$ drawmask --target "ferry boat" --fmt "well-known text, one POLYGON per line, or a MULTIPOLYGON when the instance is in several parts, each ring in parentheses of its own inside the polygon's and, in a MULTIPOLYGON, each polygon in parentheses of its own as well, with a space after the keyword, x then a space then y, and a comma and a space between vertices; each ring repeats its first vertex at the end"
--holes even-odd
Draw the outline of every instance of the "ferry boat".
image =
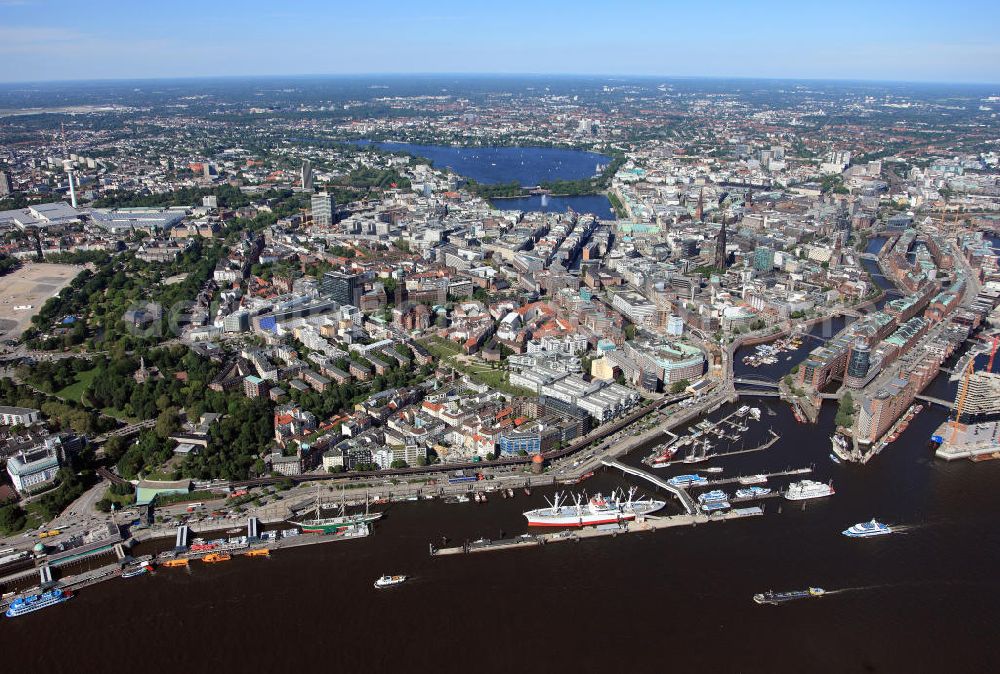
POLYGON ((248 557, 269 557, 270 553, 270 548, 257 548, 248 551, 244 554, 248 557))
POLYGON ((836 492, 831 485, 818 482, 811 480, 804 480, 790 484, 785 494, 785 498, 792 501, 819 498, 832 495, 836 492))
POLYGON ((232 559, 231 555, 224 553, 210 553, 201 559, 205 563, 218 563, 228 561, 232 559))
POLYGON ((13 601, 5 612, 6 617, 11 618, 17 617, 61 603, 68 600, 73 596, 71 591, 56 588, 41 594, 36 594, 18 598, 13 601))
POLYGON ((576 527, 615 523, 625 520, 631 520, 662 509, 667 503, 653 499, 638 500, 634 498, 636 489, 632 487, 626 496, 616 491, 606 498, 599 493, 584 503, 581 495, 574 496, 572 505, 566 504, 564 496, 560 493, 555 494, 553 500, 549 502, 549 507, 531 510, 523 513, 530 526, 576 527))
POLYGON ((728 494, 722 490, 713 490, 699 495, 698 500, 701 503, 719 502, 728 500, 728 494))
POLYGON ((187 567, 189 564, 189 560, 186 558, 179 558, 175 559, 169 559, 163 562, 162 565, 167 568, 176 567, 187 567))
POLYGON ((863 522, 855 524, 842 532, 844 536, 859 538, 872 537, 891 534, 893 530, 888 525, 878 522, 874 518, 869 522, 863 522))
POLYGON ((705 477, 695 474, 685 474, 676 476, 669 479, 668 483, 676 487, 687 487, 695 485, 703 484, 708 481, 705 477))
POLYGON ((753 487, 739 489, 735 492, 736 498, 755 498, 770 494, 773 491, 769 488, 756 486, 751 486, 753 487))
POLYGON ((721 501, 714 501, 703 503, 699 506, 704 512, 709 513, 721 510, 729 509, 730 505, 728 501, 723 500, 721 501))
POLYGON ((823 596, 826 592, 821 588, 815 587, 811 587, 806 590, 782 592, 775 592, 772 590, 762 593, 755 594, 753 598, 757 604, 770 604, 775 605, 800 599, 813 598, 817 598, 823 596))
POLYGON ((402 584, 407 580, 407 576, 403 575, 383 575, 374 582, 374 588, 384 588, 402 584))

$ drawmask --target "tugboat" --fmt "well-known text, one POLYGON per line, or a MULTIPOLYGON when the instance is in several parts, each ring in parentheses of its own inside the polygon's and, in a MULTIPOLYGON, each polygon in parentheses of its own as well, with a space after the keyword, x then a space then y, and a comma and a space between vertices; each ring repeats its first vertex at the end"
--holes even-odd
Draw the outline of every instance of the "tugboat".
POLYGON ((892 529, 888 525, 878 522, 874 518, 869 522, 863 522, 855 524, 842 532, 842 534, 848 537, 863 538, 892 534, 892 529))
POLYGON ((806 590, 783 592, 774 592, 772 589, 764 593, 758 593, 753 596, 753 600, 758 604, 770 604, 775 605, 800 599, 813 598, 817 598, 823 596, 826 592, 821 588, 815 587, 811 587, 806 590))
POLYGON ((403 575, 383 575, 374 582, 374 587, 380 589, 402 584, 407 580, 407 576, 403 575))

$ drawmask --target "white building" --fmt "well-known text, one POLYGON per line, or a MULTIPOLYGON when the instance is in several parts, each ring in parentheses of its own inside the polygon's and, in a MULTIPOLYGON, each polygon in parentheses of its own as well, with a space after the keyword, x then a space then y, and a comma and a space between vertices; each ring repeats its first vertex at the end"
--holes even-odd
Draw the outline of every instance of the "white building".
POLYGON ((8 425, 6 426, 20 425, 24 426, 33 424, 41 420, 40 411, 36 409, 4 406, 0 406, 0 425, 8 425))
POLYGON ((33 491, 54 481, 60 467, 60 459, 56 438, 50 438, 40 447, 11 456, 7 464, 7 471, 15 488, 22 493, 33 491))

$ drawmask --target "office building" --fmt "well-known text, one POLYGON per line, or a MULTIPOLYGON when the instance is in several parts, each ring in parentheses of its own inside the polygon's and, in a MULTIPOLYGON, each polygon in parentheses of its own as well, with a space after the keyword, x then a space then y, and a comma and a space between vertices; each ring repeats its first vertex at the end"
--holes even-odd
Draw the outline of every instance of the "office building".
POLYGON ((775 255, 774 250, 767 246, 757 246, 754 252, 753 265, 754 270, 765 273, 773 271, 774 261, 775 255))
POLYGON ((312 221, 315 226, 329 226, 333 224, 335 209, 333 195, 326 192, 322 192, 311 195, 311 205, 312 221))
POLYGON ((334 301, 342 305, 358 306, 363 289, 362 277, 358 274, 349 274, 341 272, 331 271, 324 274, 319 293, 327 295, 334 301))
POLYGON ((964 386, 966 391, 959 422, 964 423, 976 423, 1000 420, 1000 374, 984 371, 976 371, 967 376, 967 384, 963 382, 959 387, 959 391, 956 397, 956 405, 961 396, 961 392, 964 386))
POLYGON ((303 161, 301 168, 301 182, 303 190, 311 191, 313 187, 313 175, 310 161, 307 159, 303 161))
POLYGON ((867 343, 863 340, 858 340, 853 347, 848 361, 847 372, 848 377, 860 379, 864 379, 868 373, 870 366, 870 349, 867 343))

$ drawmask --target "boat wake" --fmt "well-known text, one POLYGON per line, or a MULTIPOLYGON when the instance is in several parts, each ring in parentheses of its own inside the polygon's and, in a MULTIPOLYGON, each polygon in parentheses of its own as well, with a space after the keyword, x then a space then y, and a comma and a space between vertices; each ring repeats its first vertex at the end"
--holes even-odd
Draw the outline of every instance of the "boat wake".
POLYGON ((859 586, 834 589, 830 590, 826 590, 825 595, 831 595, 844 594, 854 592, 861 592, 874 590, 884 588, 891 587, 891 584, 880 584, 876 585, 859 586))

